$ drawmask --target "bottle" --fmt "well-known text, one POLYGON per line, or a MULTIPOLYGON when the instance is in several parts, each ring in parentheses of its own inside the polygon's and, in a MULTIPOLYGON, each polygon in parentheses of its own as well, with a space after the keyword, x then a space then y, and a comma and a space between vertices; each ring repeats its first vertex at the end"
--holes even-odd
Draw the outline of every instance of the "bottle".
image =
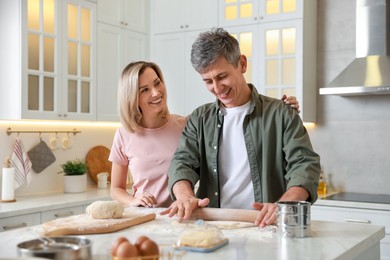
POLYGON ((319 196, 326 196, 327 192, 327 185, 325 180, 323 171, 321 170, 319 179, 318 192, 317 192, 319 196))

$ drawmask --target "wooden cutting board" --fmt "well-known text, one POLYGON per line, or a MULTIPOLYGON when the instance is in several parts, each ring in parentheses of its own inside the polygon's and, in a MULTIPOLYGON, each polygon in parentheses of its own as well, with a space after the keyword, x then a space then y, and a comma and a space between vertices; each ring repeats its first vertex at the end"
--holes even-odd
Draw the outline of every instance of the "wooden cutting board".
POLYGON ((76 215, 64 218, 60 218, 47 222, 42 225, 43 229, 42 235, 47 236, 79 235, 88 234, 97 234, 114 232, 120 230, 143 223, 156 219, 156 213, 125 212, 121 219, 94 219, 88 215, 84 214, 76 215))
POLYGON ((108 179, 109 182, 111 179, 111 170, 112 164, 108 159, 110 152, 109 148, 108 148, 104 146, 100 145, 94 147, 89 150, 87 154, 85 159, 88 170, 89 175, 96 184, 97 182, 97 174, 101 173, 102 172, 106 172, 109 174, 108 179))

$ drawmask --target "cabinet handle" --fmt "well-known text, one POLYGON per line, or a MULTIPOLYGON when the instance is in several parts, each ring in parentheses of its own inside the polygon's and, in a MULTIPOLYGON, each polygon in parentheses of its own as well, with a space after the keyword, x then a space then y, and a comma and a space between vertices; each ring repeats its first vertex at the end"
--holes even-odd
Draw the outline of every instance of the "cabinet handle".
POLYGON ((189 25, 185 25, 185 28, 189 28, 189 25))
POLYGON ((348 218, 344 218, 345 223, 346 222, 361 223, 369 224, 372 222, 369 220, 353 219, 348 218))
POLYGON ((179 27, 182 29, 185 27, 182 25, 179 27))
POLYGON ((126 26, 129 24, 126 22, 123 24, 126 26))
POLYGON ((26 227, 27 225, 26 223, 23 223, 19 224, 11 226, 3 226, 3 230, 9 230, 19 228, 26 227))
POLYGON ((54 214, 55 218, 67 217, 70 216, 74 215, 74 213, 72 210, 71 212, 60 214, 54 214))
POLYGON ((67 114, 63 114, 63 117, 67 117, 67 114))

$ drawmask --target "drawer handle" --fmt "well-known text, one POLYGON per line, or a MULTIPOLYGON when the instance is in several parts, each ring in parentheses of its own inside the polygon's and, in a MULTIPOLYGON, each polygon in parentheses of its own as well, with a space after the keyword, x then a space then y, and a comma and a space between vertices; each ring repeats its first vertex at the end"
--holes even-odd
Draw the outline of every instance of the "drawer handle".
POLYGON ((74 213, 72 210, 71 212, 60 214, 54 214, 55 218, 67 217, 70 216, 74 215, 74 213))
POLYGON ((20 224, 19 224, 11 226, 3 226, 4 231, 5 230, 9 230, 19 228, 26 227, 27 225, 26 223, 22 223, 20 224))
POLYGON ((348 218, 344 218, 345 223, 346 222, 361 223, 369 224, 372 222, 369 220, 353 219, 348 218))

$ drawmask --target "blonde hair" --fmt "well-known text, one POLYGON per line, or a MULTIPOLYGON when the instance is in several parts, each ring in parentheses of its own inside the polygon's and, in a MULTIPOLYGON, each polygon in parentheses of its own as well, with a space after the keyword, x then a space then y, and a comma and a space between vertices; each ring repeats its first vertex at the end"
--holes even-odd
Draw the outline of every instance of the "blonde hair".
MULTIPOLYGON (((151 62, 141 61, 137 61, 129 64, 125 67, 121 75, 118 86, 118 108, 119 112, 120 120, 122 124, 126 130, 132 133, 136 132, 140 127, 140 121, 142 117, 142 112, 139 106, 139 79, 141 75, 142 75, 146 68, 150 68, 154 70, 159 78, 160 78, 161 82, 165 84, 163 76, 161 70, 157 64, 151 62)), ((162 116, 169 116, 169 111, 167 106, 162 116)))

